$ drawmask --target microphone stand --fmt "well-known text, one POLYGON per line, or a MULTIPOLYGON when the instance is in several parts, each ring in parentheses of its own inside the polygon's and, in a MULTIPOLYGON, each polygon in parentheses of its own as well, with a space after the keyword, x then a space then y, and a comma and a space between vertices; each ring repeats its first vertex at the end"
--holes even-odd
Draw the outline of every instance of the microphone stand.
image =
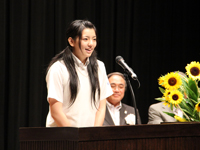
POLYGON ((130 90, 133 102, 133 106, 135 110, 135 124, 138 124, 138 115, 136 103, 135 97, 131 84, 127 74, 125 72, 124 75, 128 86, 130 90))

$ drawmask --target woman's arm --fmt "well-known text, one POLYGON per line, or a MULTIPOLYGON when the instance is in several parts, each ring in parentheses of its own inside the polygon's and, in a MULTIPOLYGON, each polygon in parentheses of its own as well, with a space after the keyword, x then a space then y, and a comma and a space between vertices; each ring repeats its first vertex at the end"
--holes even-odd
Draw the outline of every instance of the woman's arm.
POLYGON ((52 117, 55 121, 58 127, 71 126, 71 125, 65 114, 63 112, 62 107, 62 103, 56 100, 57 99, 49 98, 49 102, 51 114, 52 117))
POLYGON ((104 121, 106 108, 106 99, 100 101, 99 107, 96 113, 94 126, 102 126, 104 121))

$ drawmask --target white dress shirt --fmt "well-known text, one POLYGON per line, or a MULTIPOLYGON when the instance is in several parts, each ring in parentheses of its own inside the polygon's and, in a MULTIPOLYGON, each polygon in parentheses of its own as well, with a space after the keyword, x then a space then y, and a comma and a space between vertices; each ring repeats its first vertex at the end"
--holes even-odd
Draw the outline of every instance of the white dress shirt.
POLYGON ((120 112, 121 106, 122 108, 121 101, 120 104, 117 106, 116 107, 107 101, 107 107, 109 111, 113 121, 115 125, 120 125, 120 112))

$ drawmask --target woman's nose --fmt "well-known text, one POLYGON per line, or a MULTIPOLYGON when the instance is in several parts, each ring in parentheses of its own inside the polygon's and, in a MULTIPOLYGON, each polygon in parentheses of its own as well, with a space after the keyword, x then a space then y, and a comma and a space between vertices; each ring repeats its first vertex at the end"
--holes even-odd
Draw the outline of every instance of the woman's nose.
POLYGON ((93 45, 93 40, 89 40, 89 41, 88 45, 91 46, 93 45))

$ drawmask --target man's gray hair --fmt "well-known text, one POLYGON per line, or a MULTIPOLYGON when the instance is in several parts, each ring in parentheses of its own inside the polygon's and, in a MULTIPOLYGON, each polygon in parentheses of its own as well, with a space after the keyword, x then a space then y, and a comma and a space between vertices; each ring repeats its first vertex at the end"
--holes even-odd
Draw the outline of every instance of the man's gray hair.
POLYGON ((125 77, 122 73, 118 72, 113 72, 109 74, 108 75, 108 80, 111 76, 116 75, 120 76, 124 79, 125 83, 125 89, 126 87, 127 86, 125 77))

